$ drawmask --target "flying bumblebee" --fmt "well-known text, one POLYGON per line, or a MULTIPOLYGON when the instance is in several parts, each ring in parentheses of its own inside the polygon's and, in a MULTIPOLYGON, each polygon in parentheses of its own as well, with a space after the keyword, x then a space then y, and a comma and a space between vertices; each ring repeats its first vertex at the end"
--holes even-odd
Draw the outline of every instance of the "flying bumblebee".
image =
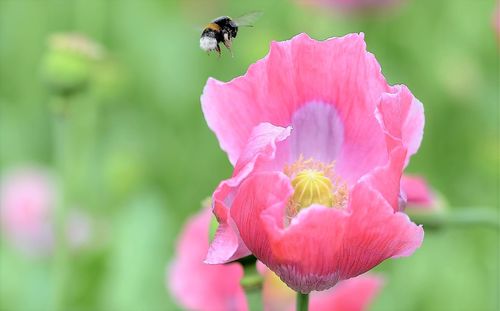
POLYGON ((218 17, 208 24, 203 31, 200 38, 200 48, 207 52, 216 51, 220 58, 221 52, 219 44, 223 43, 226 48, 231 52, 232 41, 237 35, 239 27, 245 26, 252 27, 252 25, 263 13, 259 11, 251 12, 234 19, 227 16, 218 17))

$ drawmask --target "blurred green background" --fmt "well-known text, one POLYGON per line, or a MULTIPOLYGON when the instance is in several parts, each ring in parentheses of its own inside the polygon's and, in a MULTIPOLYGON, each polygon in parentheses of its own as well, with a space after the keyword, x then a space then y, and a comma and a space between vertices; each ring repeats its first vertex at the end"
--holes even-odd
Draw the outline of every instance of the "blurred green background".
MULTIPOLYGON (((452 209, 487 206, 498 211, 499 175, 499 78, 498 37, 492 25, 495 5, 494 0, 408 0, 406 5, 377 16, 339 14, 285 0, 231 1, 214 0, 210 1, 67 0, 61 1, 0 0, 0 167, 2 171, 29 164, 51 168, 64 185, 66 204, 82 208, 99 223, 92 247, 68 255, 64 299, 68 310, 138 311, 177 310, 174 301, 165 288, 165 268, 174 252, 175 240, 186 218, 199 210, 201 201, 212 193, 218 182, 231 174, 231 165, 204 121, 199 100, 205 82, 209 76, 225 81, 244 73, 249 65, 266 55, 271 40, 285 40, 302 31, 319 40, 352 32, 365 32, 368 50, 376 55, 389 82, 406 84, 424 104, 426 116, 425 136, 420 151, 412 160, 407 171, 421 174, 446 197, 452 209), (195 28, 220 15, 236 16, 257 9, 265 13, 254 28, 241 29, 234 43, 234 59, 225 51, 220 59, 199 50, 199 31, 195 28), (47 42, 52 33, 79 32, 100 43, 107 52, 99 60, 77 65, 54 61, 47 42), (86 85, 76 83, 75 94, 63 95, 53 85, 68 82, 91 81, 86 85), (65 134, 60 136, 59 119, 62 114, 66 119, 65 134), (68 156, 62 161, 58 155, 62 139, 68 156), (65 104, 68 111, 60 111, 65 104)), ((423 246, 413 257, 385 262, 375 270, 386 276, 386 285, 371 309, 380 311, 421 310, 499 311, 499 231, 478 227, 451 227, 427 231, 423 246)), ((54 257, 34 258, 24 255, 2 239, 0 247, 0 311, 52 311, 60 267, 54 257)))

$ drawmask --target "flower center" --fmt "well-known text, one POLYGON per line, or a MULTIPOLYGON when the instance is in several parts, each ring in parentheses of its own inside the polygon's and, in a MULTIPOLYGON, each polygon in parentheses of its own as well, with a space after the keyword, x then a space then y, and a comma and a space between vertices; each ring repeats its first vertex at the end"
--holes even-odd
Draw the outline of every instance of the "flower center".
POLYGON ((348 192, 346 183, 341 180, 334 172, 334 163, 326 164, 313 159, 303 160, 302 155, 296 162, 291 165, 285 167, 284 171, 291 179, 291 184, 294 189, 294 192, 289 201, 287 211, 288 216, 293 217, 302 209, 314 204, 318 204, 328 207, 344 208, 347 202, 348 192))
POLYGON ((299 209, 314 204, 319 204, 331 207, 333 199, 332 190, 333 186, 330 180, 320 171, 309 169, 300 171, 291 182, 294 189, 294 193, 291 199, 298 205, 299 209))

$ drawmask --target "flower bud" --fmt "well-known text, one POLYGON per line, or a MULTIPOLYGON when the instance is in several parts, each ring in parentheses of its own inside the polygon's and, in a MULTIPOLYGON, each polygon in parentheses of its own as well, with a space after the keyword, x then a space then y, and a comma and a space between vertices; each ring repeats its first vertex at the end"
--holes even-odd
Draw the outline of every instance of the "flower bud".
POLYGON ((77 34, 57 34, 50 37, 48 50, 43 59, 42 66, 42 74, 44 81, 50 90, 59 95, 68 96, 83 91, 88 85, 91 80, 94 63, 102 59, 103 55, 103 50, 99 45, 84 36, 77 34))

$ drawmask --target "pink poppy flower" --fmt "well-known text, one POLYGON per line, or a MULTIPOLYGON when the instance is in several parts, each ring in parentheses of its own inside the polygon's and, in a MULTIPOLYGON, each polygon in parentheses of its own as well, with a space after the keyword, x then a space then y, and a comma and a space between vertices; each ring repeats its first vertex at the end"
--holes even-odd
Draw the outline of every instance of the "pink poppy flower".
POLYGON ((245 294, 239 283, 243 276, 243 267, 237 263, 222 265, 210 265, 203 263, 209 244, 209 226, 212 215, 209 208, 205 208, 198 214, 189 220, 180 236, 177 249, 177 255, 169 269, 168 286, 172 294, 181 305, 191 310, 204 311, 232 310, 230 311, 248 310, 245 294))
POLYGON ((301 3, 305 5, 326 7, 327 8, 337 9, 343 11, 359 11, 380 10, 384 10, 395 6, 400 4, 404 2, 403 0, 297 0, 301 3))
POLYGON ((293 289, 304 293, 331 288, 339 281, 357 276, 373 268, 385 259, 410 255, 421 245, 424 231, 399 210, 400 178, 410 156, 418 150, 423 132, 424 118, 422 105, 403 84, 389 87, 374 56, 367 52, 362 33, 317 42, 303 33, 288 41, 272 43, 270 52, 265 58, 250 66, 246 74, 225 84, 209 78, 201 99, 205 118, 235 167, 233 176, 220 184, 213 195, 213 210, 220 224, 205 261, 214 264, 227 262, 252 253, 293 289))
MULTIPOLYGON (((360 311, 367 310, 383 284, 382 278, 368 275, 363 275, 355 278, 340 282, 336 286, 325 291, 310 293, 309 311, 360 311)), ((295 299, 296 293, 285 285, 272 271, 266 269, 264 273, 264 279, 262 296, 265 311, 281 311, 286 310, 291 311, 295 310, 295 299)))
POLYGON ((49 252, 53 246, 53 230, 51 222, 51 216, 56 203, 56 197, 55 184, 51 176, 43 170, 32 168, 22 168, 24 169, 14 170, 3 176, 0 187, 0 214, 2 234, 15 246, 29 254, 33 255, 40 254, 45 254, 49 252))

